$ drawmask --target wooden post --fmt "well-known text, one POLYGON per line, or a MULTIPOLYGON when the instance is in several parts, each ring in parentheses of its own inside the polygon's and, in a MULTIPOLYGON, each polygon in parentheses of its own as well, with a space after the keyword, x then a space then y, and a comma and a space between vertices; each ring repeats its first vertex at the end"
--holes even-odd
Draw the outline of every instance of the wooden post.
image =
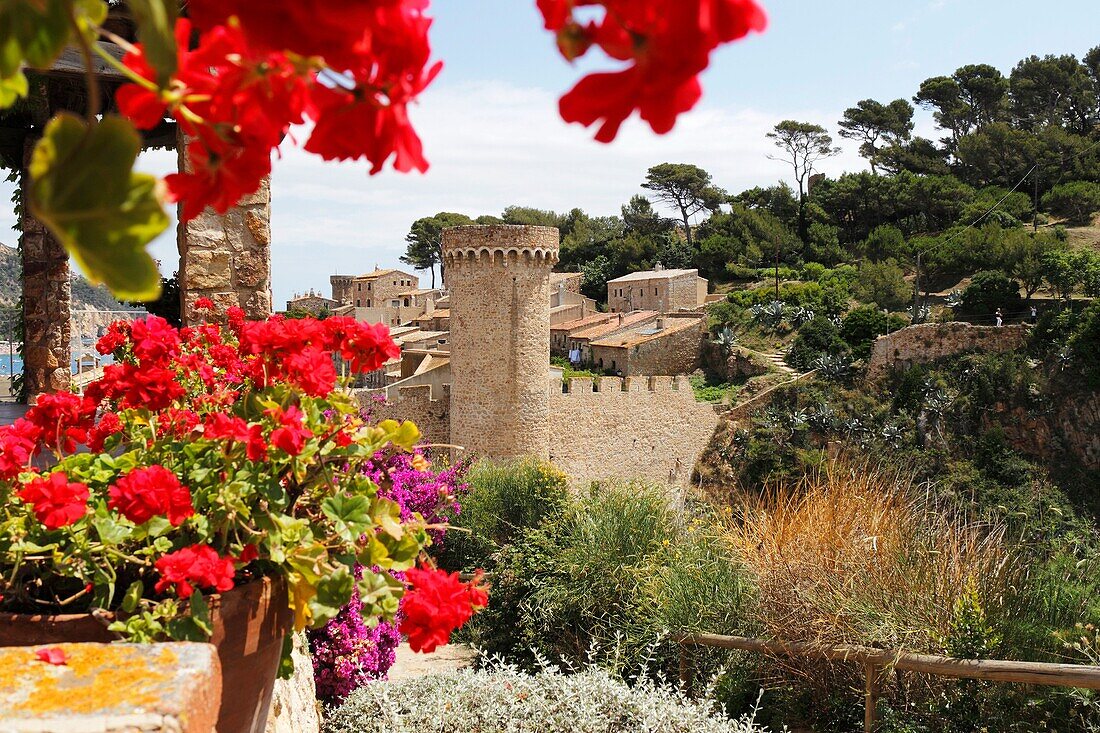
POLYGON ((679 648, 679 678, 681 687, 686 694, 690 695, 692 691, 694 679, 694 648, 689 642, 681 640, 678 644, 679 648))
POLYGON ((875 733, 878 721, 877 704, 880 694, 881 669, 873 663, 869 662, 864 664, 865 672, 865 718, 864 723, 865 733, 875 733))

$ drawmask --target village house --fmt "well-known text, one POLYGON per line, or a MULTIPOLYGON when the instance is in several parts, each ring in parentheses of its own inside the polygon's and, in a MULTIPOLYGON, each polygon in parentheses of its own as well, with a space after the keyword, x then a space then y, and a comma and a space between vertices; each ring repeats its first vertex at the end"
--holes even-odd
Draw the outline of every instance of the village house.
POLYGON ((655 322, 659 315, 657 311, 638 311, 627 314, 621 313, 616 314, 609 320, 572 333, 567 338, 568 351, 579 351, 580 363, 593 363, 590 345, 592 341, 609 337, 635 327, 650 323, 655 322))
POLYGON ((626 377, 657 375, 673 376, 693 373, 700 365, 702 345, 707 333, 706 318, 698 315, 670 315, 661 316, 589 342, 589 362, 598 367, 626 377))
POLYGON ((607 323, 613 319, 617 319, 617 315, 608 313, 595 313, 583 318, 552 324, 550 329, 551 337, 551 353, 556 356, 567 356, 569 351, 569 338, 574 334, 593 327, 607 323))
POLYGON ((296 293, 292 299, 287 302, 286 308, 287 312, 307 313, 315 317, 332 312, 343 305, 341 302, 323 296, 311 289, 308 293, 300 294, 296 293))
POLYGON ((659 264, 655 270, 636 272, 608 281, 608 305, 610 311, 625 313, 640 310, 652 310, 664 313, 698 310, 707 300, 708 280, 699 276, 697 269, 664 269, 659 264))

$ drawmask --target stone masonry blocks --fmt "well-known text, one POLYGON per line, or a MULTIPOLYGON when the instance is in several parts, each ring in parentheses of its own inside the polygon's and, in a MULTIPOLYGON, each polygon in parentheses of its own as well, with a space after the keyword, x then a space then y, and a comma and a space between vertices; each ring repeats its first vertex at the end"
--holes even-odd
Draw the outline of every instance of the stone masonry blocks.
MULTIPOLYGON (((270 316, 272 309, 270 258, 270 219, 271 203, 270 178, 265 178, 258 191, 242 198, 238 205, 221 215, 209 208, 189 222, 179 222, 177 240, 180 257, 179 274, 184 324, 194 323, 202 320, 194 309, 194 303, 200 296, 212 299, 222 315, 229 306, 240 306, 249 319, 262 319, 270 316)), ((179 146, 180 170, 187 170, 186 139, 181 138, 179 146)))
MULTIPOLYGON (((43 393, 67 390, 71 383, 70 347, 71 329, 71 294, 69 255, 48 229, 30 214, 29 207, 24 207, 22 220, 23 234, 22 248, 24 340, 24 374, 27 397, 32 400, 43 393)), ((36 139, 28 138, 25 148, 24 163, 28 166, 36 139)), ((28 186, 31 178, 25 175, 24 180, 28 186)))
POLYGON ((548 459, 550 442, 549 333, 550 272, 558 260, 559 230, 546 227, 494 225, 460 227, 444 230, 442 244, 448 286, 451 293, 451 361, 452 380, 450 425, 452 442, 467 449, 470 455, 499 459, 533 456, 548 459))

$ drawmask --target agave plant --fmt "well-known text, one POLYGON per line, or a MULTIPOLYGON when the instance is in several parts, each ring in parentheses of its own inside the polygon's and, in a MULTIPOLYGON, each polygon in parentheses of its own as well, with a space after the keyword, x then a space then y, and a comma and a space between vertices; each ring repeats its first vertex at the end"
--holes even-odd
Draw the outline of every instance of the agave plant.
POLYGON ((837 416, 831 405, 827 403, 823 403, 810 413, 808 420, 811 428, 818 432, 825 433, 831 431, 835 426, 837 422, 837 416))
POLYGON ((732 329, 727 325, 716 335, 713 341, 725 356, 729 356, 734 350, 737 344, 737 338, 732 329))
POLYGON ((751 311, 753 319, 758 322, 766 328, 773 330, 777 329, 782 323, 786 314, 786 308, 782 301, 776 300, 765 304, 758 304, 752 307, 751 311))
POLYGON ((948 295, 945 300, 946 305, 950 308, 955 309, 959 308, 963 302, 963 295, 962 291, 956 289, 951 291, 948 295))
POLYGON ((925 304, 912 304, 908 310, 912 324, 920 324, 928 322, 931 316, 931 308, 925 304))
POLYGON ((796 328, 814 319, 816 314, 813 309, 806 307, 796 307, 789 310, 787 317, 788 321, 796 328))
POLYGON ((894 447, 900 445, 904 437, 904 432, 900 426, 889 424, 883 427, 879 435, 885 444, 894 447))
POLYGON ((823 354, 813 364, 814 368, 822 379, 832 382, 843 382, 849 379, 853 373, 852 363, 849 357, 845 355, 829 354, 823 354))

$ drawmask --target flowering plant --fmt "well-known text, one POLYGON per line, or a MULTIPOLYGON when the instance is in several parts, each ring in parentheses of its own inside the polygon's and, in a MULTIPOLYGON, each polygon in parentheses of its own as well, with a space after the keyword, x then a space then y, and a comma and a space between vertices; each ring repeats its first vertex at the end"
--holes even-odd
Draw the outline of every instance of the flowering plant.
POLYGON ((429 521, 392 500, 391 473, 376 471, 377 462, 411 451, 419 436, 414 424, 383 421, 373 425, 363 419, 352 396, 338 388, 337 357, 355 371, 372 371, 399 353, 385 326, 361 324, 350 319, 245 321, 240 309, 229 309, 227 326, 208 324, 177 330, 158 317, 112 325, 96 347, 116 360, 83 394, 44 394, 23 418, 0 432, 0 610, 16 612, 115 612, 111 629, 132 640, 205 639, 211 632, 206 596, 265 575, 285 579, 297 629, 324 624, 356 595, 367 618, 393 618, 406 588, 396 573, 413 571, 406 606, 435 609, 430 617, 420 613, 405 632, 439 642, 487 601, 484 590, 427 567, 415 569, 417 557, 431 541, 429 521))
MULTIPOLYGON (((192 219, 209 206, 222 213, 259 187, 271 168, 272 155, 295 125, 311 125, 303 147, 327 160, 367 159, 376 174, 392 159, 396 171, 426 171, 429 166, 407 110, 439 74, 442 64, 431 59, 429 0, 347 0, 337 3, 306 0, 128 0, 138 26, 136 43, 107 30, 107 0, 11 0, 0 4, 0 109, 11 106, 30 92, 24 68, 48 68, 68 44, 81 48, 86 71, 87 103, 84 120, 70 113, 57 114, 46 126, 31 162, 30 209, 73 255, 93 282, 104 282, 123 300, 155 300, 160 286, 155 264, 144 246, 170 225, 163 204, 179 202, 183 219, 192 219), (172 117, 185 135, 186 167, 161 181, 133 170, 142 141, 136 129, 151 129, 172 117), (128 81, 115 95, 119 115, 99 117, 101 96, 92 55, 128 81), (126 52, 122 62, 103 44, 109 41, 126 52)), ((595 138, 608 143, 635 110, 659 135, 670 131, 679 115, 693 108, 702 94, 698 78, 717 47, 765 27, 765 16, 755 0, 537 0, 537 5, 563 56, 571 61, 597 47, 624 69, 587 75, 559 103, 563 119, 588 126, 601 122, 595 138)))

